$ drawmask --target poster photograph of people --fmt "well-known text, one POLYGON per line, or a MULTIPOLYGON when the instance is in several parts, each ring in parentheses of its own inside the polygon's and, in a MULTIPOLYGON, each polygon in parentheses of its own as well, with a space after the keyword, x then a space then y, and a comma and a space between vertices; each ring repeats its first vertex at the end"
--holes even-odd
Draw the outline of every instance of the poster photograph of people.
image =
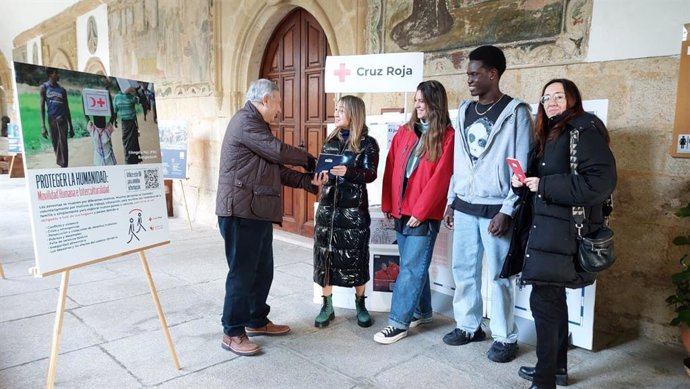
POLYGON ((15 62, 15 71, 27 169, 149 163, 160 163, 160 149, 154 91, 152 83, 15 62))

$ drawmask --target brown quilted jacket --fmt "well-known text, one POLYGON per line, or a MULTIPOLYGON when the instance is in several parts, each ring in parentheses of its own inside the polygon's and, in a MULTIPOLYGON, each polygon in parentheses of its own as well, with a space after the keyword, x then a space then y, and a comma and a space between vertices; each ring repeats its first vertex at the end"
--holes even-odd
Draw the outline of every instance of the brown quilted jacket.
POLYGON ((234 216, 251 219, 270 221, 274 223, 281 223, 283 214, 282 185, 308 190, 316 194, 319 189, 311 184, 311 174, 299 172, 283 165, 291 165, 307 167, 313 163, 313 157, 304 150, 286 144, 273 136, 269 126, 256 108, 250 101, 231 118, 226 131, 221 150, 216 207, 216 215, 221 216, 234 216))

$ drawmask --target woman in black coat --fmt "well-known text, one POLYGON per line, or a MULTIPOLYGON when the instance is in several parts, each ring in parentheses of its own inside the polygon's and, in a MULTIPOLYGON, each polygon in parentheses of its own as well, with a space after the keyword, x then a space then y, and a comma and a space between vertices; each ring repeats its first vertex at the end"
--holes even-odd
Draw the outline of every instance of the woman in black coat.
POLYGON ((318 174, 323 185, 315 218, 314 269, 314 281, 322 287, 323 303, 321 310, 315 320, 315 327, 326 327, 334 317, 332 301, 332 286, 354 287, 356 292, 355 302, 358 326, 367 327, 372 326, 372 320, 365 306, 365 283, 370 280, 369 261, 370 216, 368 209, 368 197, 366 185, 376 180, 379 157, 379 147, 374 138, 368 136, 368 130, 365 124, 365 104, 359 97, 345 95, 337 102, 334 116, 336 127, 326 139, 322 149, 322 154, 341 154, 347 162, 329 169, 329 176, 318 174))
POLYGON ((535 127, 535 143, 524 183, 513 175, 512 186, 522 193, 524 203, 530 202, 531 208, 518 222, 529 231, 525 246, 521 280, 522 284, 531 284, 530 306, 535 322, 537 337, 537 367, 520 367, 519 376, 534 382, 530 389, 544 388, 555 389, 556 384, 567 385, 568 315, 565 288, 579 288, 595 282, 596 274, 584 272, 577 264, 577 231, 572 215, 572 206, 585 206, 585 220, 581 235, 597 230, 604 223, 603 204, 613 191, 617 180, 615 161, 608 144, 609 140, 607 129, 597 117, 584 111, 579 90, 571 80, 553 79, 545 85, 539 105, 535 127), (570 164, 570 130, 577 130, 579 134, 576 150, 577 174, 572 174, 570 164))

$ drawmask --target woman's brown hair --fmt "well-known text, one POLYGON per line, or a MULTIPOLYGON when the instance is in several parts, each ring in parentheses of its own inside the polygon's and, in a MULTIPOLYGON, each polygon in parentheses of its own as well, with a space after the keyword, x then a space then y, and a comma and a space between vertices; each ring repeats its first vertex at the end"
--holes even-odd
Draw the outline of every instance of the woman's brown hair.
MULTIPOLYGON (((426 153, 426 159, 432 162, 438 160, 441 156, 445 132, 447 128, 451 123, 448 111, 448 103, 446 90, 440 82, 433 80, 421 82, 416 89, 421 92, 423 98, 427 106, 427 120, 429 124, 429 129, 419 150, 418 155, 420 157, 426 153)), ((419 120, 415 109, 413 111, 410 119, 406 126, 413 130, 415 125, 419 120)))
MULTIPOLYGON (((564 130, 567 123, 575 117, 580 115, 585 112, 583 107, 581 94, 575 83, 567 79, 552 79, 545 84, 542 90, 542 97, 547 87, 555 83, 560 83, 563 87, 566 97, 567 107, 563 114, 563 118, 549 130, 549 122, 544 105, 540 103, 538 107, 534 130, 535 134, 535 147, 537 154, 537 158, 543 155, 546 142, 557 138, 564 130)), ((609 139, 608 131, 604 128, 599 128, 608 143, 609 139)))

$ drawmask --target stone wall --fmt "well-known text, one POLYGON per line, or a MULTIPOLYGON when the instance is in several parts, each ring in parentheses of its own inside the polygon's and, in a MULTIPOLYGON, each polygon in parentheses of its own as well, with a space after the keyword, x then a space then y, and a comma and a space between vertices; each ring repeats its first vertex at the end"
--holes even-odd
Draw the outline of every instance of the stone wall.
POLYGON ((113 1, 108 7, 108 17, 111 59, 111 74, 125 76, 134 75, 138 77, 156 81, 156 97, 195 97, 210 96, 214 88, 215 56, 213 20, 214 3, 210 0, 191 2, 180 0, 168 0, 164 1, 152 0, 113 1))

